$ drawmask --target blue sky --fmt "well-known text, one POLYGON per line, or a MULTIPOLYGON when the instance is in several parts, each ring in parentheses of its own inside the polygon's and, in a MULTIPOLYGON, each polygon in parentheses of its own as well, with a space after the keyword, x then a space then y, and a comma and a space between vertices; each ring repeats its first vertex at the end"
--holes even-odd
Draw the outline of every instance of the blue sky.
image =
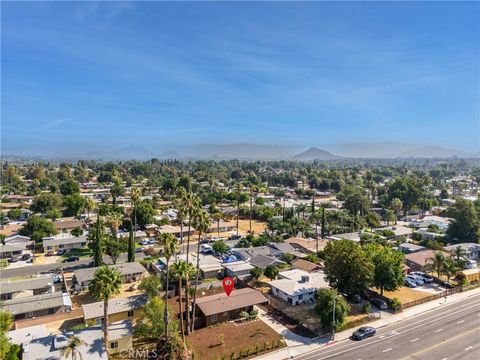
POLYGON ((14 147, 29 144, 89 148, 136 144, 156 149, 178 144, 249 142, 253 143, 311 145, 360 141, 397 141, 439 144, 471 151, 479 148, 480 3, 416 2, 400 3, 191 3, 128 2, 104 3, 2 2, 2 147, 14 147))

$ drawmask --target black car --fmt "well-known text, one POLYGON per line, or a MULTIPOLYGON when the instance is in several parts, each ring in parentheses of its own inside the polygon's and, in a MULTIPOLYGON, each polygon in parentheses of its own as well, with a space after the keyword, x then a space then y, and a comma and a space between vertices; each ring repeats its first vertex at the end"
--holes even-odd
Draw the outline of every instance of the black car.
POLYGON ((373 337, 375 335, 376 331, 376 329, 372 327, 361 327, 352 334, 352 338, 356 340, 362 340, 369 337, 373 337))
POLYGON ((64 263, 68 262, 72 262, 79 261, 79 257, 77 256, 72 256, 68 257, 69 258, 63 260, 62 262, 64 263))
POLYGON ((388 306, 386 302, 381 299, 377 298, 373 298, 375 299, 371 299, 371 301, 375 306, 381 310, 387 310, 388 308, 388 306))
POLYGON ((446 287, 444 288, 451 289, 455 287, 450 283, 446 281, 442 281, 441 284, 441 286, 446 287))

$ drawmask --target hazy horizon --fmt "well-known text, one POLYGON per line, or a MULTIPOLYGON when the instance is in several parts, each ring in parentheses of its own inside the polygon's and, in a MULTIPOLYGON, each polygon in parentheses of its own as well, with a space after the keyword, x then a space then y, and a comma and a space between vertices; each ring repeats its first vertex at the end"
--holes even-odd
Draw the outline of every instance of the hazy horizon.
POLYGON ((153 2, 2 2, 2 111, 2 151, 19 148, 49 148, 66 153, 119 149, 133 145, 155 152, 179 151, 182 147, 203 144, 264 144, 290 146, 301 152, 312 146, 332 151, 344 144, 403 143, 418 147, 434 145, 471 154, 479 151, 480 55, 480 3, 416 2, 332 3, 175 3, 153 2))

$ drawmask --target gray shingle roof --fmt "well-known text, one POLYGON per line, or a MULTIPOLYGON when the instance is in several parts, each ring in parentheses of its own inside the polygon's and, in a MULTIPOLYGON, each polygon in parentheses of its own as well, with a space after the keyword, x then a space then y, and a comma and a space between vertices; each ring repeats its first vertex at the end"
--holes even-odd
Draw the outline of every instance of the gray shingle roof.
POLYGON ((262 255, 258 255, 256 256, 251 258, 249 262, 250 264, 259 268, 264 269, 269 265, 273 264, 274 265, 278 265, 283 263, 285 262, 280 261, 275 258, 267 256, 262 255))
POLYGON ((60 307, 67 304, 65 304, 64 294, 60 292, 56 292, 54 293, 49 293, 28 297, 24 297, 8 300, 2 301, 1 303, 2 310, 7 311, 13 314, 20 314, 53 308, 60 307))
POLYGON ((87 240, 86 236, 81 236, 79 237, 59 238, 47 239, 43 239, 43 247, 58 245, 76 244, 78 243, 87 242, 87 240))
POLYGON ((45 288, 53 286, 53 281, 51 276, 46 276, 42 277, 16 281, 6 281, 0 282, 0 294, 13 293, 18 292, 24 290, 31 290, 45 288))
MULTIPOLYGON (((121 276, 143 273, 147 270, 140 263, 136 262, 130 263, 124 263, 113 265, 108 266, 113 268, 120 272, 121 276)), ((92 280, 95 272, 99 267, 95 267, 93 268, 80 269, 74 271, 74 276, 78 283, 81 283, 92 280)))
MULTIPOLYGON (((145 294, 140 294, 132 296, 123 298, 118 298, 109 300, 108 305, 108 311, 109 315, 127 311, 137 309, 143 308, 148 301, 148 296, 145 294)), ((85 320, 94 318, 103 317, 104 307, 103 301, 94 303, 82 305, 85 320)))

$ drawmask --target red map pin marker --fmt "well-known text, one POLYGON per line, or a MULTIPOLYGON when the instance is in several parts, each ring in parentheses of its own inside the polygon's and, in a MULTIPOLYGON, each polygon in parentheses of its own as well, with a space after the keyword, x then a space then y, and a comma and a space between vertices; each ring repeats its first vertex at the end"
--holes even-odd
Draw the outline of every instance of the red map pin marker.
POLYGON ((234 287, 234 279, 231 277, 225 277, 223 280, 222 284, 227 296, 231 296, 230 295, 234 287))

